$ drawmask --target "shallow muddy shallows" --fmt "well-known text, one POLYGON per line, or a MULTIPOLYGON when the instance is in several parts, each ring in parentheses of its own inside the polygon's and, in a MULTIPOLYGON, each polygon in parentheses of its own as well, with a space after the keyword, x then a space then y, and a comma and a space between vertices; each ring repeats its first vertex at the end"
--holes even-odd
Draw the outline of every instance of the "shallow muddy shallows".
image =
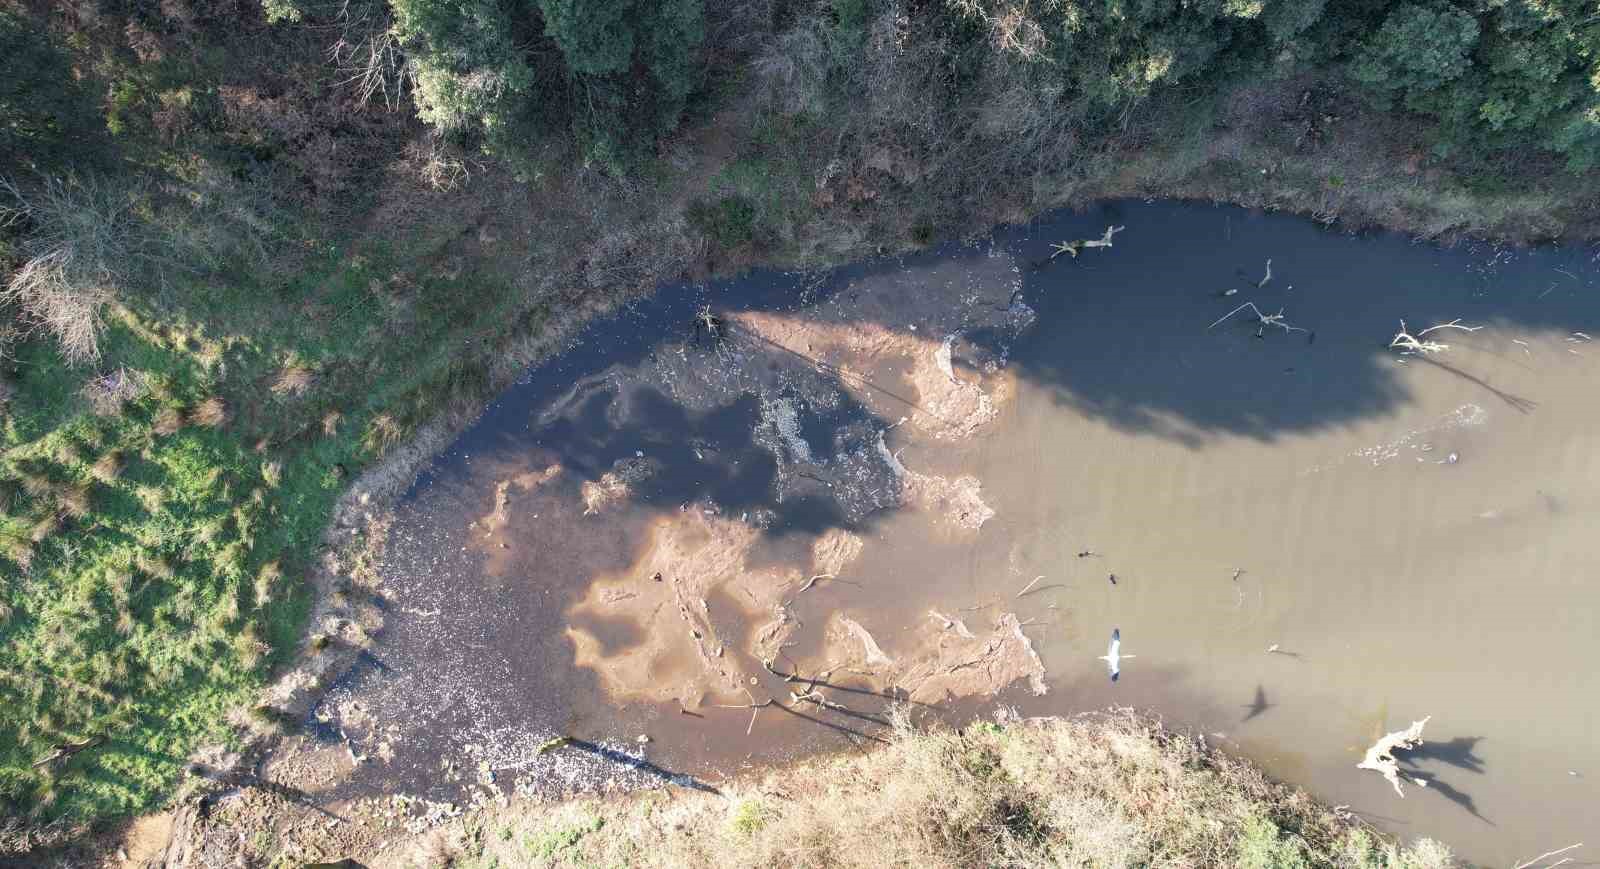
POLYGON ((999 232, 984 240, 822 274, 766 273, 707 287, 677 286, 586 332, 572 349, 513 388, 419 480, 398 511, 385 567, 387 628, 375 650, 314 712, 316 731, 355 761, 325 799, 396 789, 440 800, 662 781, 708 788, 745 765, 881 740, 893 716, 960 722, 1003 706, 1024 715, 1063 714, 1121 704, 1150 708, 1398 834, 1441 837, 1472 858, 1499 863, 1575 842, 1600 825, 1600 643, 1592 534, 1600 509, 1600 267, 1589 250, 1439 249, 1393 237, 1346 237, 1297 219, 1192 205, 1121 203, 999 232), (1407 795, 1356 765, 1375 738, 1431 714, 1424 745, 1400 756, 1407 795), (1119 681, 1102 660, 1113 627, 1121 630, 1119 681), (1109 237, 1111 247, 1060 243, 1109 237))

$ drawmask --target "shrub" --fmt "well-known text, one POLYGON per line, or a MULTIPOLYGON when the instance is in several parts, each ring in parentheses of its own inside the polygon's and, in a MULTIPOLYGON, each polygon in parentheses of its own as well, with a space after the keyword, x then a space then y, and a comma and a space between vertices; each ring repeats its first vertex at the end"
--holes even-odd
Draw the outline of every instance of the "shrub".
POLYGON ((755 210, 753 205, 743 197, 729 196, 715 201, 697 200, 689 205, 686 214, 687 221, 701 233, 723 247, 734 247, 753 241, 755 234, 755 210))

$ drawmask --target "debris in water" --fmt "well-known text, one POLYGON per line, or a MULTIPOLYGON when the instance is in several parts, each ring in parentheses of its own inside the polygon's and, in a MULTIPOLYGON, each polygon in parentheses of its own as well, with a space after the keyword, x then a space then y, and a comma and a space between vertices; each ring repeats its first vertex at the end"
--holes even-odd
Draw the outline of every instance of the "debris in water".
POLYGON ((1412 355, 1444 352, 1450 345, 1431 340, 1424 341, 1422 338, 1432 332, 1445 329, 1455 329, 1471 333, 1480 330, 1484 326, 1462 326, 1458 318, 1449 322, 1434 325, 1423 330, 1415 335, 1410 334, 1404 320, 1400 320, 1400 329, 1393 338, 1389 347, 1393 349, 1399 349, 1403 355, 1412 355))
POLYGON ((1120 677, 1120 659, 1137 657, 1133 655, 1121 655, 1120 650, 1120 629, 1114 627, 1106 654, 1099 659, 1107 662, 1111 682, 1117 682, 1120 677))
MULTIPOLYGON (((1422 732, 1431 715, 1415 722, 1405 730, 1392 732, 1384 736, 1368 749, 1362 762, 1356 768, 1378 771, 1388 780, 1401 798, 1405 796, 1401 784, 1401 774, 1394 751, 1415 748, 1423 743, 1422 732)), ((1411 782, 1419 787, 1426 787, 1426 781, 1411 776, 1411 782)))

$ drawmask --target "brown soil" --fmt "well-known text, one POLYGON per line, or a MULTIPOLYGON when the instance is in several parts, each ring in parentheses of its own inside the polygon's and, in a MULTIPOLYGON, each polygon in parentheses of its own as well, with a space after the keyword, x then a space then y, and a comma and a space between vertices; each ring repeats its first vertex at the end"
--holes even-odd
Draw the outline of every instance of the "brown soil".
POLYGON ((748 525, 690 510, 658 520, 651 528, 645 554, 631 569, 597 578, 570 614, 573 626, 567 630, 575 649, 575 665, 595 669, 612 699, 675 703, 692 710, 707 702, 742 702, 740 691, 752 674, 744 654, 728 654, 738 639, 717 632, 708 598, 721 589, 731 592, 718 598, 737 602, 741 622, 770 613, 799 578, 798 570, 748 570, 745 562, 760 532, 748 525), (637 640, 629 644, 618 639, 624 632, 637 640))

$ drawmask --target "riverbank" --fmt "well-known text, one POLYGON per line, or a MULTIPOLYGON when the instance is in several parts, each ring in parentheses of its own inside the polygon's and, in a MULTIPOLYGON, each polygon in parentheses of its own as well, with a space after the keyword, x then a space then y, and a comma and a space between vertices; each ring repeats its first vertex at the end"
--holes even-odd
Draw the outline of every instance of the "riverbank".
MULTIPOLYGON (((1299 790, 1271 782, 1252 766, 1135 713, 1117 710, 1080 718, 975 723, 961 732, 896 730, 890 744, 864 753, 830 755, 724 781, 699 781, 658 770, 658 786, 621 795, 542 804, 501 797, 461 813, 375 798, 341 808, 339 821, 264 790, 242 790, 215 805, 204 819, 186 819, 190 856, 219 865, 278 865, 350 858, 366 866, 407 867, 587 866, 776 866, 1171 865, 1399 867, 1433 869, 1456 865, 1444 847, 1427 839, 1398 844, 1346 809, 1323 806, 1299 790)), ((583 752, 582 745, 568 745, 550 752, 583 752)))
POLYGON ((1383 226, 1428 239, 1486 236, 1514 243, 1595 237, 1593 177, 1480 178, 1417 154, 1403 123, 1317 93, 1315 82, 1279 82, 1237 94, 1217 113, 1180 132, 1144 112, 1107 148, 1061 156, 1059 171, 1009 179, 983 198, 921 179, 906 155, 879 142, 829 148, 830 131, 769 108, 773 84, 758 80, 670 139, 652 172, 622 180, 570 166, 526 180, 420 137, 383 171, 375 206, 335 245, 306 230, 302 255, 272 262, 252 277, 177 281, 163 296, 113 309, 103 357, 95 367, 65 363, 44 340, 27 342, 7 383, 7 438, 8 560, 31 572, 6 603, 25 614, 8 627, 19 660, 51 662, 25 690, 27 715, 48 727, 11 726, 0 745, 14 770, 6 796, 51 818, 118 818, 162 805, 198 745, 213 743, 222 757, 250 744, 249 734, 276 732, 300 707, 263 683, 304 661, 328 676, 330 654, 358 652, 364 640, 339 637, 351 623, 375 633, 373 589, 357 575, 377 555, 325 535, 350 476, 378 462, 392 482, 357 510, 381 517, 384 491, 396 490, 495 394, 589 319, 672 279, 731 273, 758 265, 816 266, 907 249, 1110 196, 1183 196, 1291 211, 1345 227, 1383 226), (35 771, 34 760, 99 733, 112 737, 35 771), (1309 140, 1282 134, 1306 123, 1321 131, 1309 140), (333 555, 329 582, 306 585, 333 555))

